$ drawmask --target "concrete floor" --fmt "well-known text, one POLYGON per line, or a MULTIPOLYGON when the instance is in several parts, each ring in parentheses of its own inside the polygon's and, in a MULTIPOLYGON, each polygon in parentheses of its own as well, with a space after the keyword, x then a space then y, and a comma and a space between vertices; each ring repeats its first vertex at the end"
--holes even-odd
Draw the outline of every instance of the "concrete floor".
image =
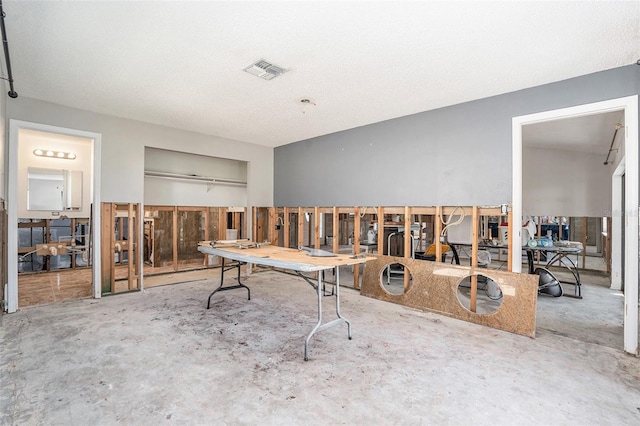
MULTIPOLYGON (((583 300, 539 296, 538 338, 532 339, 360 296, 356 290, 345 288, 342 292, 342 312, 353 324, 353 340, 348 340, 345 325, 325 330, 312 338, 309 362, 303 361, 303 343, 316 318, 314 290, 297 277, 274 272, 260 272, 246 279, 252 290, 252 301, 247 301, 244 289, 216 294, 211 310, 205 310, 207 296, 215 284, 213 279, 152 288, 143 292, 26 308, 14 314, 2 316, 0 356, 0 424, 95 425, 126 424, 398 424, 585 425, 640 424, 640 360, 621 352, 622 297, 601 284, 585 284, 583 300)), ((330 318, 332 297, 323 298, 326 318, 330 318)))

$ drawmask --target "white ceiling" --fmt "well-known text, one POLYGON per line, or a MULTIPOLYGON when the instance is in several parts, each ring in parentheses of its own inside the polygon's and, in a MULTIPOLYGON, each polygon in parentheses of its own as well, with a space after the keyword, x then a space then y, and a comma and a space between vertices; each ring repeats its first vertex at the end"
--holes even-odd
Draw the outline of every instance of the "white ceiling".
POLYGON ((277 146, 358 126, 634 63, 640 56, 640 2, 605 1, 527 2, 380 2, 358 1, 257 2, 27 1, 3 1, 16 90, 19 95, 83 109, 269 146, 277 146), (262 57, 289 70, 282 76, 266 82, 241 70, 262 57), (304 97, 314 101, 304 105, 299 102, 304 97))
MULTIPOLYGON (((619 111, 611 112, 577 117, 527 125, 523 127, 523 146, 541 149, 557 149, 567 151, 585 152, 598 154, 602 154, 604 160, 611 145, 617 124, 624 125, 624 111, 619 111)), ((614 143, 614 149, 618 147, 623 140, 623 129, 617 133, 614 143)))

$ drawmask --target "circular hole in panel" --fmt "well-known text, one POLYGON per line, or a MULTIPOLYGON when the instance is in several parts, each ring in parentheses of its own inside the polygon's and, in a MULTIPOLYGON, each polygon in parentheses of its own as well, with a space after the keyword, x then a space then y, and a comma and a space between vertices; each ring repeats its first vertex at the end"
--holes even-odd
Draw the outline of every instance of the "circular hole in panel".
MULTIPOLYGON (((495 312, 502 304, 502 292, 498 284, 491 279, 483 275, 479 274, 477 277, 477 284, 476 307, 475 313, 480 314, 489 314, 495 312)), ((459 302, 466 310, 471 311, 470 305, 471 297, 471 286, 472 276, 467 276, 460 281, 457 287, 457 298, 459 302)))
POLYGON ((413 279, 411 272, 407 266, 399 263, 392 263, 385 266, 382 270, 380 276, 380 286, 388 293, 394 295, 401 295, 406 293, 404 287, 405 273, 409 273, 409 282, 406 290, 408 291, 411 287, 413 279))

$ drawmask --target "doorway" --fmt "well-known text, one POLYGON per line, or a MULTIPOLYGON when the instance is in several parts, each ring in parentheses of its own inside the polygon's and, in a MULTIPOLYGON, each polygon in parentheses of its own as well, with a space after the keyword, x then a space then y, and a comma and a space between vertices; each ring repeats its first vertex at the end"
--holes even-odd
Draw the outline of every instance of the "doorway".
MULTIPOLYGON (((523 206, 522 181, 523 177, 522 146, 523 126, 542 122, 620 110, 624 111, 624 120, 626 128, 624 151, 625 178, 624 193, 625 206, 624 213, 624 227, 622 227, 622 211, 616 210, 615 193, 612 198, 613 238, 619 233, 619 239, 612 241, 613 248, 619 245, 624 234, 624 263, 621 263, 620 253, 612 252, 612 265, 620 264, 627 279, 624 296, 624 350, 635 355, 638 351, 638 182, 638 95, 517 117, 512 118, 512 137, 513 183, 512 194, 514 239, 518 241, 521 237, 523 206)), ((512 257, 515 272, 520 272, 522 251, 520 245, 514 245, 512 257)), ((616 187, 615 178, 611 187, 616 187)))
MULTIPOLYGON (((77 274, 72 268, 77 266, 82 269, 88 283, 86 296, 100 297, 100 268, 87 266, 100 264, 100 245, 92 243, 100 240, 99 215, 93 210, 100 202, 100 156, 101 134, 11 119, 9 123, 9 141, 7 179, 8 184, 7 199, 8 224, 7 229, 7 312, 15 312, 19 307, 19 264, 27 258, 20 247, 19 238, 27 229, 31 254, 41 258, 27 262, 27 268, 40 268, 39 262, 45 258, 47 271, 54 269, 69 276, 72 281, 77 274), (48 188, 55 187, 57 192, 55 198, 59 205, 42 205, 39 198, 31 203, 30 197, 42 188, 41 181, 57 179, 60 174, 59 182, 54 185, 44 184, 48 188), (34 238, 32 230, 35 226, 36 233, 34 238), (39 237, 38 228, 43 235, 39 237)), ((51 293, 55 293, 58 289, 51 285, 51 293)))

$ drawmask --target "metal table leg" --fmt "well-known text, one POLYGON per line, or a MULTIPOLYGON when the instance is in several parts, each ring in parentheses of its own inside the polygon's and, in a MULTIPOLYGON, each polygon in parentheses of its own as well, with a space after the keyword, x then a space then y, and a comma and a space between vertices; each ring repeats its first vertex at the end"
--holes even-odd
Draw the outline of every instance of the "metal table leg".
POLYGON ((559 262, 560 266, 564 266, 566 268, 571 272, 574 277, 575 282, 563 281, 560 280, 561 283, 574 285, 574 295, 572 295, 565 293, 562 295, 569 297, 582 298, 581 293, 581 287, 580 276, 579 271, 577 266, 570 258, 563 253, 557 253, 547 262, 547 266, 552 265, 555 261, 559 262), (569 265, 563 264, 563 259, 565 259, 571 264, 569 265))
POLYGON ((238 261, 234 263, 232 261, 232 265, 225 268, 225 259, 226 258, 222 257, 221 276, 220 285, 210 294, 208 298, 207 309, 211 308, 210 307, 210 302, 212 297, 216 292, 221 291, 243 288, 247 289, 248 293, 248 300, 250 300, 250 290, 247 286, 242 283, 240 279, 241 271, 241 267, 243 263, 238 261), (237 278, 238 284, 236 285, 223 287, 224 275, 225 271, 229 270, 237 268, 237 278))
POLYGON ((325 324, 322 324, 322 274, 318 274, 318 280, 317 285, 312 285, 317 289, 318 309, 318 321, 310 333, 305 340, 304 349, 304 360, 308 362, 308 349, 310 340, 313 335, 318 332, 336 325, 343 323, 347 323, 348 333, 348 339, 352 339, 350 322, 341 315, 340 310, 339 287, 339 268, 336 266, 336 293, 336 314, 338 318, 325 324))

